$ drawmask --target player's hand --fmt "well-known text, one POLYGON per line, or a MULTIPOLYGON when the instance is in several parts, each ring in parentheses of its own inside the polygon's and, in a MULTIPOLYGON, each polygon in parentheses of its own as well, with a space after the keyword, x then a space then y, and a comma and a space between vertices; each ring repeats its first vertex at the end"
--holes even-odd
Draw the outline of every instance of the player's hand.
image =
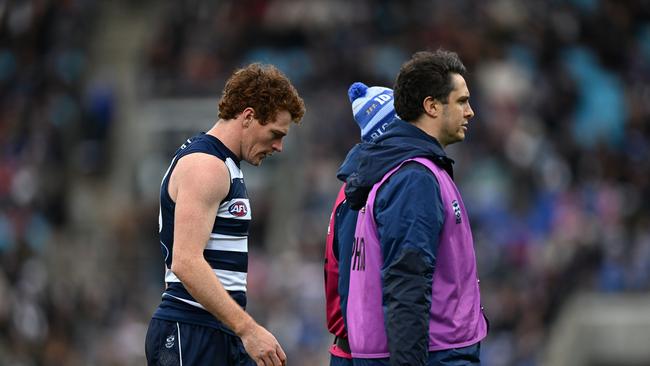
POLYGON ((280 345, 274 336, 264 328, 256 324, 254 324, 243 333, 240 337, 245 349, 251 358, 255 361, 258 366, 286 366, 286 356, 280 345))

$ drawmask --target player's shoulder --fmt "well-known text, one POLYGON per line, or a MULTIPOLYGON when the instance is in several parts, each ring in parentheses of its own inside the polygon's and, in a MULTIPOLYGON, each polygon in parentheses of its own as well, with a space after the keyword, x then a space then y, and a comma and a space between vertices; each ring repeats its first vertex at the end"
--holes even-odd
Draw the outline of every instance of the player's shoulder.
POLYGON ((226 162, 221 158, 212 154, 204 152, 193 152, 193 153, 182 156, 177 163, 177 170, 190 172, 194 175, 216 175, 224 173, 228 174, 228 168, 226 162))
POLYGON ((219 200, 226 196, 229 189, 230 174, 225 162, 217 157, 213 155, 205 153, 195 153, 184 156, 180 159, 173 174, 177 187, 185 192, 194 192, 193 194, 209 200, 219 200))

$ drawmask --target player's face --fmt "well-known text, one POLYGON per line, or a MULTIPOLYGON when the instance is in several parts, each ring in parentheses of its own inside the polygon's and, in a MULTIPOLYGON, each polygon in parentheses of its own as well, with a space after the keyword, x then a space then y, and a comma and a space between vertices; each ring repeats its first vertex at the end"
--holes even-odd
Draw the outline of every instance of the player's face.
POLYGON ((253 120, 246 130, 244 138, 242 142, 242 159, 253 165, 258 166, 263 159, 276 152, 281 152, 283 148, 283 139, 288 133, 292 121, 290 113, 285 110, 278 112, 275 120, 270 121, 263 125, 256 119, 253 120))
POLYGON ((448 97, 447 104, 443 104, 442 117, 442 126, 440 139, 440 143, 444 146, 464 140, 468 125, 468 121, 475 115, 470 105, 469 100, 470 95, 464 78, 458 74, 452 74, 452 81, 454 88, 450 93, 448 97))

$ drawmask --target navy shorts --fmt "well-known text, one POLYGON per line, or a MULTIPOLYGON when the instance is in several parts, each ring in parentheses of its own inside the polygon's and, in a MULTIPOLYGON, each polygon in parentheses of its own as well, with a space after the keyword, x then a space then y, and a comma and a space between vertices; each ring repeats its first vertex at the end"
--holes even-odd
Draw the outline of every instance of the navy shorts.
POLYGON ((145 344, 145 350, 148 366, 188 366, 192 365, 203 366, 255 366, 255 362, 248 356, 239 337, 224 332, 214 328, 179 322, 168 321, 159 319, 152 319, 147 332, 145 344))

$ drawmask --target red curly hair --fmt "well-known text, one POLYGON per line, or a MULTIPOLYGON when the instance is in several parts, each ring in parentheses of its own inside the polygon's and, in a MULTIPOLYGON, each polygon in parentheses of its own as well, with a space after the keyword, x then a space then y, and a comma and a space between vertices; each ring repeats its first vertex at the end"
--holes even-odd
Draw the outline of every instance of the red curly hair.
POLYGON ((279 111, 284 110, 289 112, 293 122, 299 123, 305 112, 305 106, 303 100, 289 80, 282 72, 272 65, 265 65, 254 63, 235 71, 226 83, 219 104, 219 118, 226 120, 235 118, 247 107, 253 108, 255 112, 255 118, 259 120, 261 124, 265 124, 275 119, 279 111))

